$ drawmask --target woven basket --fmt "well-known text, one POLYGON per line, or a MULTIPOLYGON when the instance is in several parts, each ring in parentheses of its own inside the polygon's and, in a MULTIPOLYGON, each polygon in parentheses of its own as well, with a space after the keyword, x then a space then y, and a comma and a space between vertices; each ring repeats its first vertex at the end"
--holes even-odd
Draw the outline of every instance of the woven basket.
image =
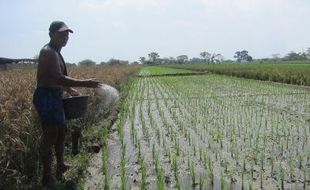
POLYGON ((87 110, 88 100, 89 96, 71 96, 73 97, 64 98, 63 100, 63 104, 65 115, 65 116, 67 120, 80 118, 84 116, 87 110))

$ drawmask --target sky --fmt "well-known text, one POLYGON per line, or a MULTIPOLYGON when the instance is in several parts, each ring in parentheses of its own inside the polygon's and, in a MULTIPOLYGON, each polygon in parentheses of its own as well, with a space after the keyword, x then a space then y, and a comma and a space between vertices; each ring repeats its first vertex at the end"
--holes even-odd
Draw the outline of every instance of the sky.
POLYGON ((51 0, 0 0, 0 57, 17 58, 32 58, 38 54, 43 45, 49 42, 48 29, 51 22, 55 20, 62 20, 75 32, 71 35, 67 45, 61 50, 66 62, 77 63, 85 59, 90 59, 96 62, 107 61, 112 58, 131 61, 138 61, 140 57, 148 57, 149 52, 157 52, 162 57, 176 57, 180 55, 186 55, 190 58, 195 57, 200 57, 200 52, 205 51, 212 53, 221 53, 225 59, 232 59, 236 51, 247 50, 253 58, 265 58, 272 57, 272 54, 280 54, 281 57, 292 51, 299 52, 306 50, 310 45, 310 0, 51 0))

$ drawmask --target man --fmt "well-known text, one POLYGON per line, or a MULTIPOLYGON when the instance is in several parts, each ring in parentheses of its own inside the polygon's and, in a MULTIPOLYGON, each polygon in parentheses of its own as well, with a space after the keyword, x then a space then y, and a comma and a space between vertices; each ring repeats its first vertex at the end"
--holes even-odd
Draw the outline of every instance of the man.
POLYGON ((79 92, 71 87, 87 87, 94 88, 99 87, 100 82, 92 79, 82 80, 75 79, 68 76, 64 59, 60 53, 61 49, 66 45, 69 38, 69 33, 74 33, 63 21, 55 21, 51 23, 49 30, 50 42, 43 47, 40 51, 37 72, 37 87, 34 93, 33 101, 41 121, 43 134, 41 145, 41 157, 43 165, 43 173, 42 184, 45 186, 53 186, 57 184, 57 181, 51 171, 51 167, 53 158, 53 154, 52 150, 54 147, 57 161, 57 172, 62 173, 68 169, 68 167, 64 162, 64 153, 65 123, 65 117, 62 102, 62 96, 64 91, 73 96, 75 95, 79 95, 79 92))

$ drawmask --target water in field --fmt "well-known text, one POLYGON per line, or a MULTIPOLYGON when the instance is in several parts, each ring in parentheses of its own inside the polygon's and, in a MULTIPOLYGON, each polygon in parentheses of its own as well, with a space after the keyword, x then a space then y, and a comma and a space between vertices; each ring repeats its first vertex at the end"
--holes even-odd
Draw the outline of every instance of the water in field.
MULTIPOLYGON (((211 189, 282 189, 310 189, 310 90, 299 87, 209 74, 201 76, 148 77, 138 78, 134 81, 125 103, 125 110, 121 114, 119 119, 113 127, 113 131, 106 139, 109 149, 107 153, 107 158, 102 160, 106 163, 107 173, 103 178, 111 189, 211 189)), ((143 74, 147 75, 148 71, 144 69, 143 74)))

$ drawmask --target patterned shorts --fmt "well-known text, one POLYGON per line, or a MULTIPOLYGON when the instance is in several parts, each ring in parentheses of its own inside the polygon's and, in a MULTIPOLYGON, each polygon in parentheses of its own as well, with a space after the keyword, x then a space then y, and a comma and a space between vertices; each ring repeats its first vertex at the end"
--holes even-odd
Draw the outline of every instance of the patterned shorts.
POLYGON ((41 122, 43 127, 56 127, 65 123, 65 117, 62 100, 62 93, 61 89, 54 88, 38 87, 37 88, 34 93, 33 98, 33 102, 38 113, 41 122))

